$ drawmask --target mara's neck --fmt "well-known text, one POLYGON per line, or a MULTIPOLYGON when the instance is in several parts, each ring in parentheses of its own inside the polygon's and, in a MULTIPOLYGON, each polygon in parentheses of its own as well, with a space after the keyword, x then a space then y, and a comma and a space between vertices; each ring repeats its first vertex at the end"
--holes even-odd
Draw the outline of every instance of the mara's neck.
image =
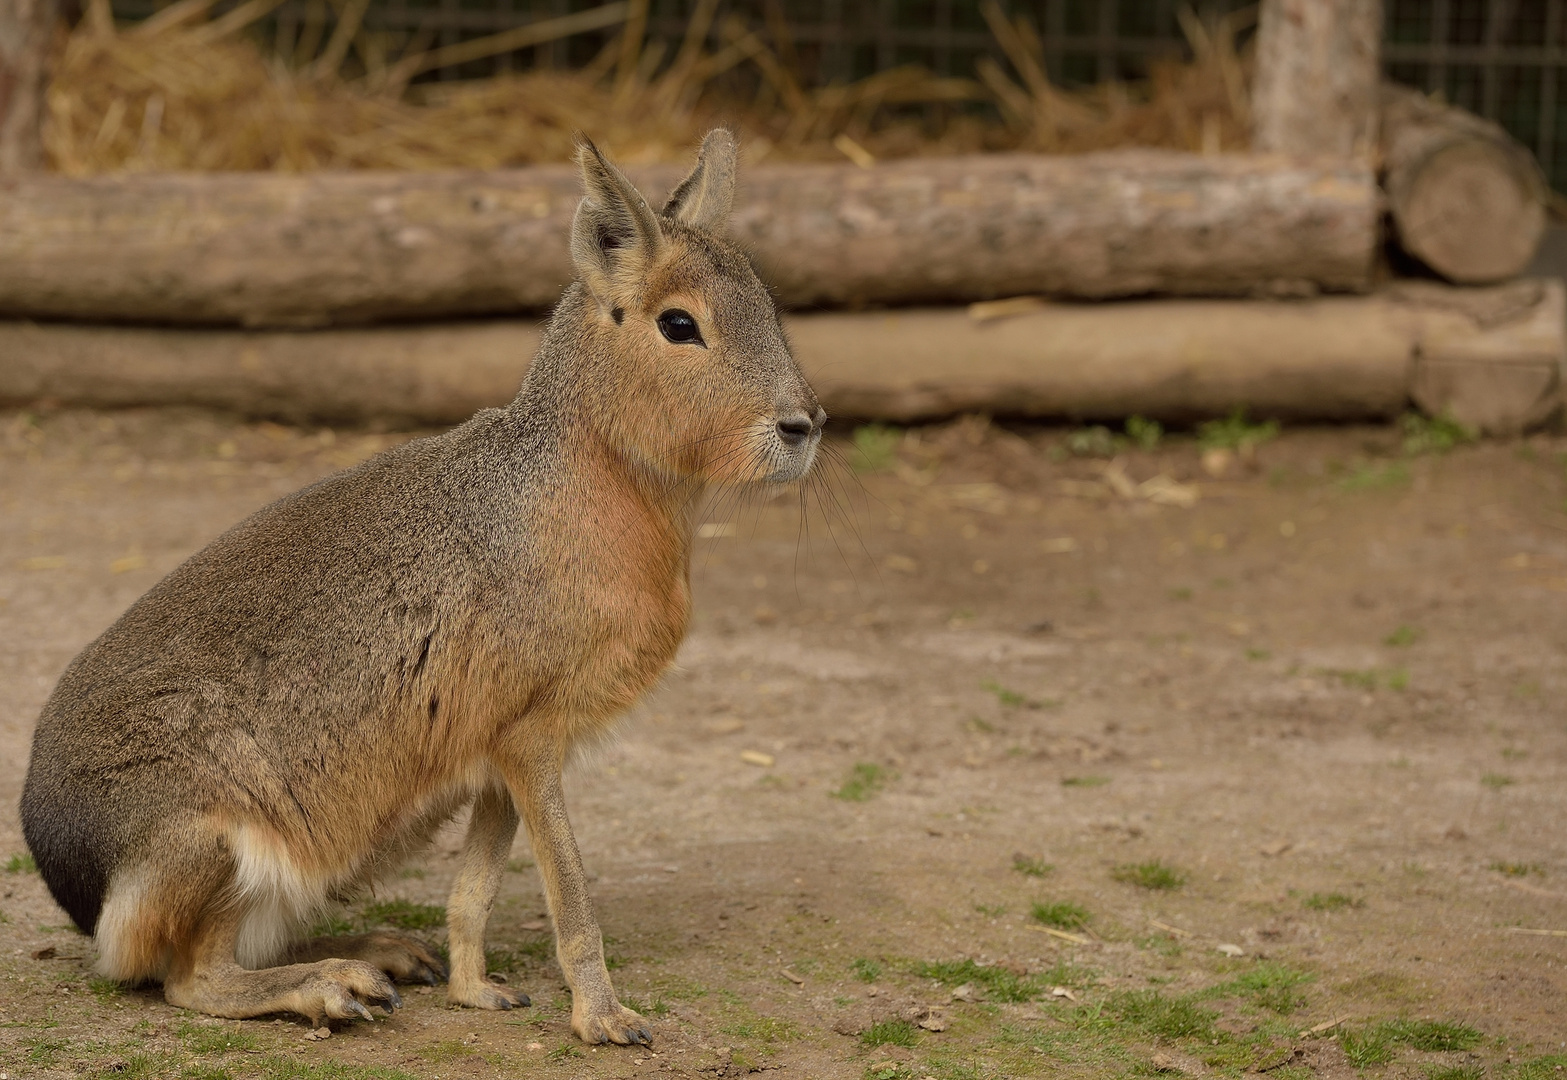
POLYGON ((540 347, 508 412, 551 459, 560 494, 572 502, 580 502, 585 521, 611 509, 621 515, 620 526, 640 533, 649 528, 678 544, 682 564, 688 557, 691 529, 688 510, 703 492, 699 479, 672 474, 639 457, 616 437, 617 389, 615 371, 608 350, 594 346, 598 334, 591 313, 592 302, 578 283, 570 286, 545 327, 540 347))

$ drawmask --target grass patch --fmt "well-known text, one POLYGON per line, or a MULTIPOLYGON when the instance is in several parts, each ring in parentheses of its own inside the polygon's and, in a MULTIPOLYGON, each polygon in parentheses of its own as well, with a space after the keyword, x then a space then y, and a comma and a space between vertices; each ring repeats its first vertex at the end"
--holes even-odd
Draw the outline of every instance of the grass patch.
POLYGON ((869 1047, 892 1045, 912 1047, 918 1043, 919 1030, 914 1023, 908 1020, 897 1019, 877 1022, 859 1036, 862 1045, 869 1047))
POLYGON ((856 472, 879 472, 891 468, 896 462, 898 446, 904 436, 902 430, 896 427, 878 424, 870 424, 857 427, 854 431, 852 438, 856 453, 850 461, 856 472))
POLYGON ((1400 625, 1383 639, 1383 644, 1392 647, 1408 647, 1419 641, 1424 634, 1419 629, 1405 625, 1400 625))
POLYGON ((1382 686, 1397 691, 1408 689, 1409 677, 1407 669, 1395 668, 1386 670, 1372 669, 1318 669, 1315 674, 1335 678, 1346 688, 1365 691, 1373 691, 1382 686))
POLYGON ((1481 1064, 1475 1064, 1440 1066, 1428 1066, 1425 1071, 1426 1080, 1484 1080, 1485 1070, 1481 1064))
POLYGON ((1544 876, 1544 868, 1537 863, 1499 862, 1491 863, 1490 869, 1501 874, 1514 877, 1524 877, 1532 874, 1544 876))
POLYGON ((28 1048, 27 1060, 31 1063, 45 1068, 51 1067, 57 1063, 61 1054, 71 1046, 67 1040, 50 1038, 25 1039, 23 1044, 28 1048))
POLYGON ((1561 1080, 1562 1073, 1567 1071, 1567 1055, 1545 1055, 1527 1062, 1517 1063, 1497 1069, 1499 1075, 1509 1080, 1561 1080))
POLYGON ((724 1034, 737 1038, 769 1044, 797 1040, 801 1034, 798 1025, 790 1021, 766 1016, 758 1016, 753 1018, 729 1024, 721 1029, 724 1034))
POLYGON ((1045 925, 1066 930, 1080 929, 1085 927, 1091 916, 1085 907, 1066 901, 1049 903, 1035 902, 1031 908, 1031 916, 1037 921, 1045 925))
POLYGON ((852 961, 850 966, 859 980, 866 983, 874 983, 880 976, 883 969, 881 963, 873 959, 867 958, 857 958, 852 961))
POLYGON ((848 778, 837 790, 831 793, 832 797, 847 801, 867 801, 883 788, 891 775, 889 771, 879 764, 862 762, 854 765, 848 778))
POLYGON ((1359 1069, 1391 1062, 1398 1046, 1405 1046, 1422 1052, 1444 1052, 1468 1050, 1479 1044, 1484 1038, 1479 1031, 1461 1024, 1441 1021, 1414 1021, 1399 1019, 1384 1021, 1370 1027, 1344 1033, 1342 1041, 1343 1049, 1351 1064, 1359 1069))
POLYGON ((1095 775, 1064 777, 1060 783, 1065 787, 1093 787, 1102 786, 1110 783, 1110 777, 1095 775))
POLYGON ((1202 449, 1225 449, 1241 451, 1260 445, 1277 437, 1281 428, 1277 421, 1271 420, 1259 423, 1252 423, 1247 420, 1243 409, 1237 409, 1228 416, 1222 419, 1207 421, 1197 427, 1198 442, 1202 449))
POLYGON ((1319 893, 1313 892, 1301 900, 1302 906, 1310 910, 1328 912, 1364 907, 1364 900, 1339 892, 1319 893))
POLYGON ((1338 481, 1338 486, 1345 491, 1369 491, 1386 490, 1403 487, 1409 484, 1411 478, 1408 468, 1399 463, 1376 464, 1363 462, 1356 465, 1352 471, 1338 481))
POLYGON ((443 926, 446 920, 446 910, 443 906, 416 904, 405 900, 395 899, 367 905, 363 910, 363 916, 366 923, 388 925, 407 930, 420 930, 443 926))
POLYGON ((644 1016, 650 1016, 662 1018, 668 1015, 671 1010, 670 1004, 661 997, 657 997, 647 1000, 643 1000, 628 996, 621 995, 622 1004, 644 1016))
POLYGON ((1313 975, 1274 961, 1262 961, 1232 980, 1202 992, 1197 996, 1205 998, 1240 997, 1282 1016, 1292 1013, 1306 1001, 1298 988, 1314 979, 1313 975))
POLYGON ((186 1050, 192 1054, 209 1055, 237 1052, 254 1052, 261 1048, 254 1037, 234 1027, 220 1024, 196 1024, 187 1022, 182 1024, 173 1032, 186 1050))
POLYGON ((1142 451, 1153 451, 1159 446, 1165 430, 1158 421, 1145 418, 1134 414, 1125 421, 1125 431, 1130 440, 1142 451))
POLYGON ((1409 412, 1400 417, 1399 424, 1403 437, 1402 447, 1405 454, 1412 456, 1436 453, 1444 453, 1459 445, 1475 441, 1475 433, 1462 424, 1448 416, 1427 417, 1418 413, 1409 412))
POLYGON ((11 855, 5 864, 5 870, 6 874, 29 873, 37 873, 38 869, 33 856, 29 852, 11 855))
POLYGON ((1150 1036, 1167 1039, 1212 1039, 1215 1035, 1213 1025, 1218 1016, 1216 1012, 1202 1007, 1190 997, 1168 997, 1156 990, 1122 991, 1111 995, 1102 1011, 1119 1022, 1150 1036))
POLYGON ((87 979, 87 987, 100 1004, 107 1004, 122 996, 124 992, 124 986, 116 980, 94 975, 87 979))
POLYGON ((1272 655, 1270 650, 1259 648, 1250 647, 1245 650, 1245 657, 1251 661, 1265 661, 1271 659, 1272 655))
POLYGON ((954 986, 969 983, 983 986, 991 998, 1003 1002, 1020 1003, 1032 1000, 1041 992, 1039 980, 1029 976, 1020 976, 1009 970, 998 966, 981 966, 970 958, 959 961, 920 963, 914 966, 913 973, 919 977, 933 979, 945 985, 954 986))
POLYGON ((344 935, 352 932, 355 928, 355 923, 343 913, 339 912, 322 916, 318 921, 311 926, 308 932, 308 937, 332 937, 344 935))
POLYGON ((983 689, 995 695, 999 703, 1007 707, 1022 707, 1030 709, 1042 709, 1049 703, 1043 701, 1032 699, 1021 693, 1003 686, 994 680, 987 680, 981 684, 983 689))
POLYGON ((1123 864, 1115 867, 1111 873, 1112 878, 1119 882, 1154 891, 1168 891, 1180 888, 1187 880, 1188 874, 1157 860, 1134 864, 1123 864))
POLYGON ((1020 853, 1013 856, 1013 869, 1026 876, 1035 877, 1043 877, 1053 872, 1054 866, 1041 858, 1025 855, 1020 853))
POLYGON ((1504 774, 1494 773, 1486 773, 1481 777, 1480 781, 1484 786, 1493 790, 1500 790, 1516 783, 1515 779, 1504 774))

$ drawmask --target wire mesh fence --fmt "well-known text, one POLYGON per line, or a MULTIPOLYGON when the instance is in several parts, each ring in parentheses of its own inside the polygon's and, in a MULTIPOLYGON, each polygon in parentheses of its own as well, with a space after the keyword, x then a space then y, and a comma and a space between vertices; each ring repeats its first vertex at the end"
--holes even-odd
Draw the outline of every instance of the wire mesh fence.
MULTIPOLYGON (((1386 0, 1384 63, 1389 78, 1434 92, 1499 123, 1534 150, 1554 188, 1567 191, 1567 39, 1563 0, 1386 0)), ((763 33, 805 84, 819 86, 852 81, 905 65, 919 65, 943 76, 973 77, 981 58, 1000 59, 1000 49, 974 0, 719 0, 710 35, 716 48, 739 27, 763 33)), ((1027 18, 1036 29, 1050 79, 1067 87, 1144 78, 1152 61, 1190 53, 1182 15, 1209 23, 1228 14, 1243 22, 1254 5, 1234 0, 1001 0, 1004 10, 1027 18)), ((545 19, 561 17, 600 6, 601 0, 369 0, 362 17, 362 36, 386 57, 469 41, 545 19)), ((422 78, 444 80, 469 79, 543 67, 574 68, 588 65, 617 39, 618 25, 440 68, 422 78)), ((303 63, 329 39, 340 18, 366 0, 286 0, 255 30, 281 64, 303 63)), ((643 64, 672 58, 700 0, 650 0, 643 64)), ((166 5, 167 0, 113 0, 115 15, 127 19, 143 18, 166 5)), ((235 7, 241 0, 218 0, 218 11, 235 7)))

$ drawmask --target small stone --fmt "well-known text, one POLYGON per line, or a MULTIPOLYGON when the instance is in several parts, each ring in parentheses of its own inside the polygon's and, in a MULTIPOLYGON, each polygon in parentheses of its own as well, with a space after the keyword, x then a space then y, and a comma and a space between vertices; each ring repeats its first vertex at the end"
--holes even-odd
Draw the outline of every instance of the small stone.
POLYGON ((753 750, 745 750, 740 755, 740 760, 749 765, 765 768, 771 768, 775 763, 775 757, 771 754, 753 750))
POLYGON ((57 947, 52 945, 35 950, 31 954, 32 960, 45 960, 54 958, 57 954, 57 947))
POLYGON ((1229 957, 1236 958, 1241 957, 1245 955, 1245 950, 1241 947, 1237 945, 1228 943, 1217 945, 1217 951, 1229 957))
POLYGON ((1178 1073, 1182 1071, 1173 1059, 1169 1055, 1162 1053, 1157 1053, 1152 1058, 1150 1063, 1155 1070, 1162 1072, 1171 1072, 1178 1073))
POLYGON ((886 1070, 894 1070, 898 1068, 898 1061, 891 1059, 887 1059, 873 1064, 870 1068, 872 1072, 880 1072, 886 1070))
POLYGON ((951 994, 952 1000, 967 1002, 974 1002, 980 999, 981 993, 973 984, 965 983, 954 989, 951 994))
POLYGON ((918 1026, 923 1029, 934 1032, 941 1032, 946 1030, 948 1026, 948 1020, 936 1009, 929 1009, 925 1016, 917 1021, 918 1026))
POLYGON ((534 1042, 530 1042, 526 1045, 526 1049, 532 1051, 543 1050, 543 1044, 536 1041, 534 1042))
POLYGON ((323 1026, 314 1030, 311 1034, 318 1040, 325 1040, 330 1038, 332 1033, 329 1027, 323 1026))

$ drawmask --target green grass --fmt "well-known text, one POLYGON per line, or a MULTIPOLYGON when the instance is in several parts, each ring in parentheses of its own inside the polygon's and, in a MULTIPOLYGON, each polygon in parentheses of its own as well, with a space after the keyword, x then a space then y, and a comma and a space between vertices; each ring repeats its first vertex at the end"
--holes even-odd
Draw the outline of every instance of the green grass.
POLYGON ((1259 961, 1253 967, 1231 980, 1201 992, 1197 996, 1205 998, 1240 997, 1282 1016, 1292 1013, 1305 1002, 1300 990, 1301 986, 1314 980, 1314 975, 1275 961, 1259 961))
POLYGON ((831 793, 833 797, 843 800, 860 802, 867 801, 883 788, 890 777, 889 771, 879 764, 862 762, 854 765, 848 778, 837 790, 831 793))
POLYGON ((1440 1066, 1428 1066, 1425 1070, 1426 1080, 1484 1080, 1485 1070, 1481 1064, 1475 1064, 1440 1066))
POLYGON ((1475 441, 1476 437, 1474 432, 1448 416, 1428 417, 1410 411, 1401 417, 1399 423, 1403 438, 1402 448, 1405 454, 1413 456, 1435 453, 1444 453, 1458 445, 1475 441))
POLYGON ((1316 669, 1315 674, 1335 678, 1346 688, 1372 692, 1382 686, 1395 691, 1407 690, 1409 683, 1409 676, 1406 669, 1398 668, 1384 670, 1374 669, 1316 669))
POLYGON ((1419 641, 1423 635, 1419 629, 1406 625, 1400 625, 1382 640, 1384 644, 1391 647, 1408 647, 1419 641))
POLYGON ((857 426, 852 437, 856 454, 850 461, 856 472, 877 472, 887 470, 895 464, 897 457, 897 448, 903 437, 903 431, 896 427, 878 424, 857 426))
POLYGON ((198 1055, 210 1055, 237 1052, 255 1052, 260 1048, 255 1037, 231 1025, 217 1024, 196 1024, 185 1021, 173 1032, 188 1052, 198 1055))
POLYGON ((1508 876, 1517 877, 1524 877, 1532 874, 1543 876, 1544 870, 1540 863, 1499 862, 1491 863, 1490 869, 1508 876))
POLYGON ((116 980, 97 976, 89 976, 87 983, 88 989, 101 1004, 107 1004, 122 996, 124 992, 124 986, 116 980))
POLYGON ((1408 468, 1402 464, 1394 462, 1382 464, 1364 463, 1357 464, 1353 471, 1339 480, 1337 485, 1342 489, 1348 491, 1368 491, 1387 490, 1405 486, 1410 483, 1411 477, 1408 468))
POLYGON ((1093 787, 1102 786, 1110 783, 1110 777, 1095 775, 1065 777, 1060 783, 1065 787, 1093 787))
POLYGON ((1480 781, 1484 786, 1493 790, 1500 790, 1516 783, 1515 779, 1507 775, 1496 773, 1486 773, 1481 777, 1480 781))
POLYGON ((1560 1080, 1567 1069, 1567 1054, 1548 1055, 1525 1062, 1516 1063, 1497 1070, 1499 1076, 1504 1077, 1508 1080, 1560 1080))
POLYGON ((1245 655, 1248 660, 1255 661, 1265 661, 1271 659, 1272 655, 1269 650, 1260 648, 1246 648, 1245 655))
POLYGON ((14 854, 6 861, 4 869, 7 874, 28 873, 37 873, 38 869, 33 856, 29 853, 14 854))
POLYGON ((1125 421, 1125 433, 1137 447, 1144 451, 1154 451, 1159 445, 1164 433, 1163 427, 1158 421, 1145 418, 1134 414, 1125 421))
POLYGON ((1026 876, 1035 877, 1043 877, 1054 871, 1054 866, 1040 858, 1019 853, 1013 856, 1013 869, 1026 876))
POLYGON ((1302 906, 1310 910, 1328 912, 1364 907, 1364 900, 1338 892, 1321 893, 1315 892, 1301 899, 1302 906))
POLYGON ((980 966, 970 958, 959 961, 920 963, 914 966, 913 973, 919 977, 933 979, 945 985, 954 986, 970 983, 984 987, 990 997, 1001 1002, 1020 1003, 1032 1000, 1042 991, 1039 980, 1029 976, 1020 976, 1009 970, 998 966, 980 966))
POLYGON ((1430 1052, 1459 1051, 1471 1049, 1484 1039, 1479 1031, 1461 1024, 1430 1020, 1416 1021, 1398 1019, 1384 1021, 1366 1028, 1346 1032, 1342 1039, 1342 1047, 1351 1064, 1358 1068, 1365 1068, 1390 1062, 1399 1046, 1407 1046, 1417 1051, 1430 1052))
POLYGON ((1242 450, 1249 446, 1254 447, 1277 437, 1280 430, 1279 422, 1271 420, 1260 423, 1252 423, 1247 420, 1243 409, 1237 409, 1225 418, 1204 422, 1198 426, 1198 442, 1202 449, 1219 449, 1242 450))
POLYGON ((791 1021, 765 1016, 758 1016, 731 1023, 721 1028, 724 1034, 737 1038, 768 1044, 798 1040, 801 1036, 801 1031, 798 1025, 791 1021))
POLYGON ((1024 694, 1001 685, 994 680, 987 680, 981 684, 983 689, 995 695, 999 703, 1007 707, 1023 707, 1031 709, 1043 708, 1046 703, 1028 697, 1024 694))
POLYGON ((1213 1025, 1219 1014, 1203 1007, 1189 997, 1168 997, 1156 990, 1121 991, 1111 995, 1103 1010, 1122 1023, 1150 1036, 1166 1039, 1212 1039, 1214 1035, 1213 1025))
POLYGON ((394 899, 368 905, 362 910, 365 923, 390 925, 406 930, 417 930, 428 929, 444 925, 446 920, 446 910, 442 906, 417 904, 406 900, 394 899))
POLYGON ((883 969, 881 963, 873 959, 867 958, 857 958, 852 961, 850 966, 859 980, 866 983, 874 983, 880 976, 883 969))
POLYGON ((911 1048, 917 1044, 919 1037, 919 1030, 913 1022, 900 1019, 882 1021, 874 1024, 860 1035, 860 1042, 867 1047, 894 1045, 911 1048))
POLYGON ((1065 901, 1059 901, 1050 903, 1036 902, 1031 906, 1031 916, 1037 921, 1045 925, 1065 930, 1073 930, 1085 927, 1091 917, 1087 909, 1077 904, 1065 901))
POLYGON ((1116 881, 1155 891, 1168 891, 1180 888, 1187 880, 1188 874, 1157 860, 1134 864, 1123 864, 1115 867, 1110 874, 1116 881))
POLYGON ((342 913, 333 913, 322 916, 308 931, 308 937, 334 937, 351 933, 355 928, 355 923, 342 913))

